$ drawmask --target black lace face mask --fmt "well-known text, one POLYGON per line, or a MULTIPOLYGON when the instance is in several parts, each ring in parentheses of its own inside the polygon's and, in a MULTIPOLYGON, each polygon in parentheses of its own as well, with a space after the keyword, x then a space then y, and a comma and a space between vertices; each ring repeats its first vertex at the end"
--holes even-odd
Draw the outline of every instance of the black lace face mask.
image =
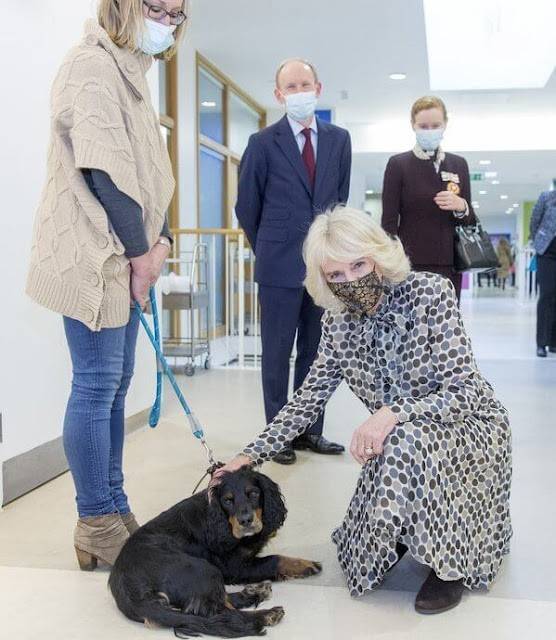
POLYGON ((380 276, 374 271, 356 280, 345 282, 329 282, 328 285, 333 294, 346 305, 349 311, 361 314, 371 315, 375 313, 378 307, 385 289, 382 276, 380 276))

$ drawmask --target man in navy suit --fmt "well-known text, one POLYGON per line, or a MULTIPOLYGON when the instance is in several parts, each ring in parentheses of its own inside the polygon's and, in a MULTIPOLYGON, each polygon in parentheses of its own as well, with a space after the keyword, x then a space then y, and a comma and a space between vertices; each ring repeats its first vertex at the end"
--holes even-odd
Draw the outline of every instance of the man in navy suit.
MULTIPOLYGON (((300 387, 316 355, 320 336, 321 308, 316 307, 303 285, 305 267, 302 256, 302 245, 312 221, 317 214, 338 203, 346 203, 348 198, 351 166, 351 145, 348 131, 315 118, 315 107, 322 88, 314 66, 302 59, 290 59, 280 65, 276 74, 275 98, 286 108, 286 115, 276 123, 251 136, 241 162, 236 214, 256 255, 255 278, 259 285, 259 297, 261 308, 262 376, 266 419, 268 424, 287 402, 290 358, 295 337, 297 332, 294 389, 300 387)), ((323 420, 322 415, 307 432, 285 448, 274 460, 283 464, 292 464, 296 461, 295 449, 306 449, 325 454, 341 454, 344 446, 329 442, 322 436, 323 420)))

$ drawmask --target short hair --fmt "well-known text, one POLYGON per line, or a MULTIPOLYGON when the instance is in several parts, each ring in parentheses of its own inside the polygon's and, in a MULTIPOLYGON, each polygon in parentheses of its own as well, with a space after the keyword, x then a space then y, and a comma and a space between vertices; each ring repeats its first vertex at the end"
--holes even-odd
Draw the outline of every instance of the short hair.
MULTIPOLYGON (((111 39, 117 46, 137 52, 137 35, 144 27, 143 0, 99 0, 97 18, 100 25, 108 34, 111 39)), ((176 52, 177 47, 185 32, 189 19, 177 26, 173 34, 175 42, 170 48, 160 54, 155 55, 154 58, 169 61, 176 52)), ((191 0, 183 0, 182 5, 184 12, 188 14, 191 0)))
POLYGON ((314 77, 315 82, 319 82, 318 74, 315 66, 310 62, 305 59, 297 57, 293 57, 285 60, 280 64, 276 72, 275 77, 275 83, 277 88, 279 85, 279 77, 283 69, 289 64, 294 62, 298 62, 308 66, 312 72, 314 77))
POLYGON ((397 284, 406 279, 411 269, 409 260, 399 239, 392 237, 366 212, 345 206, 340 205, 317 216, 311 226, 304 244, 303 253, 307 269, 305 287, 317 305, 333 312, 341 312, 346 306, 331 292, 323 271, 323 265, 327 259, 350 263, 362 257, 370 257, 382 273, 387 284, 397 284))
POLYGON ((414 102, 411 109, 411 122, 414 123, 417 114, 422 111, 434 108, 438 108, 442 111, 445 122, 448 120, 447 110, 445 104, 441 98, 434 96, 423 96, 414 102))

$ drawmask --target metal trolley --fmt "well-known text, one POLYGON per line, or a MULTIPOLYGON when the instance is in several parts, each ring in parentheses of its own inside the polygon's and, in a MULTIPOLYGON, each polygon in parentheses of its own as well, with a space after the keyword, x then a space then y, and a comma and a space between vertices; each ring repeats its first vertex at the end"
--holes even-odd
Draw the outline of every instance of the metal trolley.
MULTIPOLYGON (((179 257, 166 260, 168 265, 179 265, 179 291, 162 292, 162 309, 170 311, 186 311, 186 322, 182 324, 180 337, 170 335, 163 340, 163 352, 166 357, 187 359, 184 369, 185 375, 193 377, 199 357, 203 360, 204 369, 210 369, 210 350, 209 333, 210 303, 208 251, 207 245, 203 243, 196 243, 191 251, 180 252, 179 257)), ((167 278, 172 278, 172 274, 168 274, 167 278)))

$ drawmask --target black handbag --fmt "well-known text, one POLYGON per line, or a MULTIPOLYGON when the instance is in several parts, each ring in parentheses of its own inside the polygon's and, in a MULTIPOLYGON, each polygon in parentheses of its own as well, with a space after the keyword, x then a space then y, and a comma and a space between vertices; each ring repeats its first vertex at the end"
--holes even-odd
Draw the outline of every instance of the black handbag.
POLYGON ((475 225, 458 225, 455 230, 454 268, 458 272, 472 271, 479 272, 487 271, 495 269, 500 266, 496 252, 488 234, 484 230, 478 221, 475 225))

